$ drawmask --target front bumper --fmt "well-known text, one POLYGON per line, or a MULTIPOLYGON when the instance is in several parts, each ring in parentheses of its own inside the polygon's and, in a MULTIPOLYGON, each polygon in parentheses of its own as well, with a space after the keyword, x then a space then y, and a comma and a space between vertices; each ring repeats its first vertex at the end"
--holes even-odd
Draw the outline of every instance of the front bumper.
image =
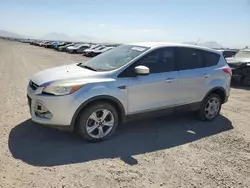
POLYGON ((32 121, 36 122, 37 123, 50 126, 56 128, 67 130, 72 130, 73 128, 71 124, 72 119, 74 115, 74 114, 80 105, 79 101, 76 100, 73 95, 57 96, 50 96, 42 94, 35 94, 35 91, 28 86, 27 91, 28 104, 29 104, 32 121), (41 113, 45 112, 50 115, 44 115, 41 113))

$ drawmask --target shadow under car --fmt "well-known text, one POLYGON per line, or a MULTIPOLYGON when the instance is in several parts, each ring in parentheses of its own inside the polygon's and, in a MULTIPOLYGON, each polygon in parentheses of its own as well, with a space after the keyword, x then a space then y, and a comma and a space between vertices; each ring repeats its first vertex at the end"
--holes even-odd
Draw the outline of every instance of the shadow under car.
POLYGON ((115 134, 108 140, 98 143, 88 143, 82 140, 75 134, 60 131, 38 125, 29 120, 23 122, 13 128, 10 133, 8 143, 10 151, 15 159, 19 159, 29 164, 37 166, 51 166, 78 163, 107 158, 119 158, 130 165, 137 164, 137 161, 131 156, 149 152, 153 152, 158 150, 162 150, 178 146, 209 136, 233 129, 233 127, 230 120, 225 117, 220 115, 212 122, 203 122, 199 121, 192 115, 186 115, 166 117, 128 123, 119 127, 115 134))

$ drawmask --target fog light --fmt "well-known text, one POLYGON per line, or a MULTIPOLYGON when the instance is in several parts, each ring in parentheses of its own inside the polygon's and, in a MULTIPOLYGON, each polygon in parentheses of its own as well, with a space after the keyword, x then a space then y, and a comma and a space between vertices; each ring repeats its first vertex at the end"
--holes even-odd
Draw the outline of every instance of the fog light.
POLYGON ((47 112, 48 110, 40 101, 36 101, 35 104, 34 108, 36 112, 43 113, 47 112))
POLYGON ((53 116, 51 112, 41 103, 43 102, 37 101, 35 103, 34 112, 35 110, 35 115, 41 118, 51 119, 53 116))
POLYGON ((43 113, 35 112, 35 115, 41 118, 43 118, 50 119, 54 116, 48 111, 43 113))
POLYGON ((51 113, 50 112, 46 112, 44 115, 46 118, 51 119, 53 117, 51 113))

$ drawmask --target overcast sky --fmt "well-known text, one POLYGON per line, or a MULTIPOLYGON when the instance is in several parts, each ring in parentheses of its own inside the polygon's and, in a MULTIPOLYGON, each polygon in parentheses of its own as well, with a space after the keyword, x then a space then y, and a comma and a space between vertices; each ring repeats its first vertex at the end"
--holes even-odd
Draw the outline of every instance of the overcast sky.
POLYGON ((199 37, 203 41, 216 41, 224 46, 235 47, 242 47, 250 44, 250 0, 0 0, 0 29, 15 32, 24 35, 39 37, 50 32, 55 32, 64 33, 72 36, 83 35, 100 38, 112 42, 160 41, 185 42, 196 41, 199 37))

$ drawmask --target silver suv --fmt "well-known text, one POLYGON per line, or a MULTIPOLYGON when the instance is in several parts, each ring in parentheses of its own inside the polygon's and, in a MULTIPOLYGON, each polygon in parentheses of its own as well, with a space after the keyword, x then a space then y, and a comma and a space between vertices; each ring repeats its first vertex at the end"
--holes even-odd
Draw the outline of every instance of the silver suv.
POLYGON ((210 121, 216 118, 220 111, 221 105, 227 101, 230 92, 231 70, 227 64, 221 52, 202 47, 181 44, 167 43, 135 43, 137 44, 122 45, 100 55, 84 63, 80 63, 57 67, 45 70, 38 73, 31 79, 27 90, 28 100, 33 121, 42 124, 66 130, 75 130, 85 139, 89 141, 99 141, 107 138, 113 134, 118 124, 137 118, 164 115, 167 113, 182 110, 198 111, 197 112, 201 120, 210 121))

